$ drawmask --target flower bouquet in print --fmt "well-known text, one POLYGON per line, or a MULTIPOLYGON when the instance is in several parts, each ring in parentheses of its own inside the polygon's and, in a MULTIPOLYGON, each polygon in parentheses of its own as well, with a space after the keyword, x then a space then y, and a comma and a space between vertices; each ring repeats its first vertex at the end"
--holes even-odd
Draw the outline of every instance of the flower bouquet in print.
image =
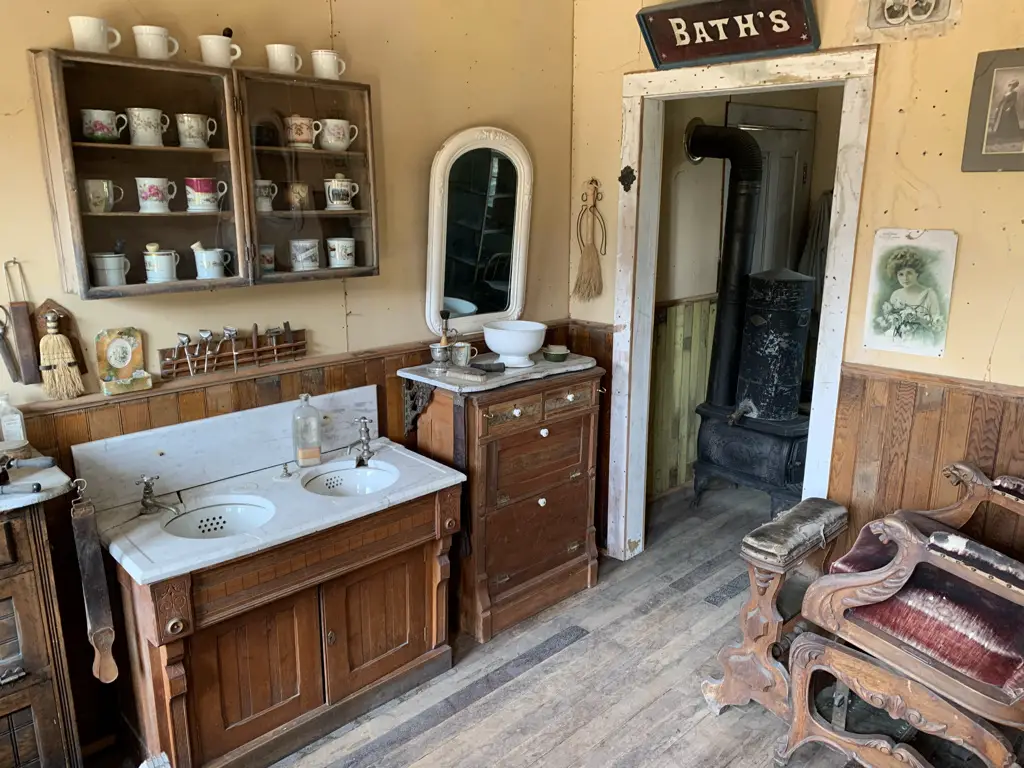
POLYGON ((137 189, 141 213, 157 214, 170 212, 169 201, 175 197, 177 189, 175 183, 165 178, 155 177, 136 177, 137 189))
POLYGON ((93 109, 81 109, 83 136, 87 141, 110 143, 118 142, 123 131, 128 124, 128 118, 122 114, 118 114, 111 110, 93 109))

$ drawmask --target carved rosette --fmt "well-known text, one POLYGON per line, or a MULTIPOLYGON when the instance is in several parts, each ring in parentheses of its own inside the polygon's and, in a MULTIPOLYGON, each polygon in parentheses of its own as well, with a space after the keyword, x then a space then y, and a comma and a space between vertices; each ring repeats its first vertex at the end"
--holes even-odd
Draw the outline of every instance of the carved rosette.
POLYGON ((187 575, 155 584, 150 588, 159 642, 163 644, 179 639, 192 633, 194 626, 191 595, 191 575, 187 575))

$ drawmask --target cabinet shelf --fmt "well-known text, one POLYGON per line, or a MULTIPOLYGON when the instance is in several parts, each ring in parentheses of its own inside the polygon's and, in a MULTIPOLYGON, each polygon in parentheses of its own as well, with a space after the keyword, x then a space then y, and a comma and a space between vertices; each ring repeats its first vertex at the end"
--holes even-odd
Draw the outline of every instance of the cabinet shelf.
POLYGON ((173 146, 140 146, 127 144, 96 142, 86 142, 76 141, 71 144, 77 150, 105 150, 117 152, 138 153, 158 153, 204 155, 212 156, 224 162, 229 161, 229 153, 227 149, 214 147, 200 148, 173 146))
POLYGON ((291 219, 299 218, 342 217, 364 217, 369 215, 369 211, 359 210, 333 211, 326 210, 302 210, 298 211, 286 211, 258 212, 258 216, 262 218, 291 219))
POLYGON ((346 151, 342 152, 337 152, 313 148, 301 148, 266 146, 254 146, 254 152, 258 154, 281 155, 293 155, 316 156, 323 158, 346 159, 365 159, 367 156, 365 152, 346 151))
POLYGON ((176 281, 161 283, 141 283, 104 287, 90 287, 85 298, 90 299, 101 299, 176 293, 211 291, 221 288, 232 288, 250 285, 249 280, 244 277, 225 277, 216 279, 181 279, 176 281))
POLYGON ((357 266, 348 268, 327 268, 298 272, 278 272, 264 273, 259 280, 263 283, 288 283, 328 279, 341 279, 354 277, 375 276, 379 274, 378 268, 371 266, 357 266))
POLYGON ((82 217, 93 218, 137 218, 141 219, 180 218, 208 218, 213 217, 225 220, 233 219, 233 212, 229 211, 201 212, 174 211, 163 213, 144 213, 136 211, 128 211, 126 212, 110 212, 100 213, 82 212, 82 217))

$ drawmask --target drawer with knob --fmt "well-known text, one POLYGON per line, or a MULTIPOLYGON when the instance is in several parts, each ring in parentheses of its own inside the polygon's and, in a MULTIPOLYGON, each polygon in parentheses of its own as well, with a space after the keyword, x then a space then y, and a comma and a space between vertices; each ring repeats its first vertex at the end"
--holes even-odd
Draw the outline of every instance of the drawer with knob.
POLYGON ((486 506, 490 508, 499 507, 554 486, 585 476, 590 468, 592 414, 546 424, 500 438, 487 445, 488 482, 486 488, 486 506))
POLYGON ((588 482, 578 479, 502 508, 487 516, 484 521, 485 567, 492 596, 517 587, 561 565, 586 554, 587 533, 593 514, 588 482))
POLYGON ((489 406, 482 410, 480 431, 482 436, 496 436, 513 433, 532 425, 539 424, 543 415, 543 394, 535 394, 518 400, 504 402, 489 406))
POLYGON ((595 393, 595 382, 585 382, 547 391, 544 396, 544 418, 548 419, 565 415, 575 411, 585 410, 597 405, 595 393))

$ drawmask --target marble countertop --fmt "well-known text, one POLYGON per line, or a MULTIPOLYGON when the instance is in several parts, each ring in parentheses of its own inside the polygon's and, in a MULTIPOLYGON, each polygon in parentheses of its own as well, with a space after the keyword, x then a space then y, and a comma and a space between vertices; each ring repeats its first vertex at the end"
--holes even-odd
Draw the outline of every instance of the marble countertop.
MULTIPOLYGON (((43 487, 40 493, 26 494, 0 495, 0 513, 7 512, 42 503, 66 494, 70 489, 71 479, 57 466, 43 469, 35 468, 14 469, 9 471, 11 484, 38 483, 43 487)), ((33 450, 33 457, 39 457, 43 455, 33 450)))
POLYGON ((168 534, 163 527, 182 513, 167 512, 140 516, 138 501, 98 514, 98 525, 102 541, 112 556, 138 584, 148 584, 216 565, 304 537, 462 483, 467 479, 464 475, 382 438, 371 442, 374 460, 396 467, 402 475, 395 484, 375 494, 344 497, 322 496, 303 490, 303 480, 311 473, 321 473, 328 462, 337 461, 339 468, 355 464, 342 449, 326 455, 321 466, 294 471, 290 478, 282 479, 279 465, 159 497, 159 501, 187 511, 201 506, 205 498, 220 495, 246 495, 271 503, 276 508, 273 518, 261 527, 238 535, 219 538, 184 538, 168 534))
MULTIPOLYGON (((469 394, 483 392, 518 383, 545 378, 560 374, 582 371, 596 367, 597 362, 594 358, 572 354, 563 362, 547 362, 541 353, 530 356, 537 364, 528 368, 508 368, 502 373, 488 373, 484 382, 474 382, 449 378, 442 374, 434 374, 429 371, 431 364, 401 369, 397 372, 400 377, 416 381, 460 394, 469 394)), ((492 363, 497 360, 498 355, 491 353, 478 355, 473 362, 492 363)))

